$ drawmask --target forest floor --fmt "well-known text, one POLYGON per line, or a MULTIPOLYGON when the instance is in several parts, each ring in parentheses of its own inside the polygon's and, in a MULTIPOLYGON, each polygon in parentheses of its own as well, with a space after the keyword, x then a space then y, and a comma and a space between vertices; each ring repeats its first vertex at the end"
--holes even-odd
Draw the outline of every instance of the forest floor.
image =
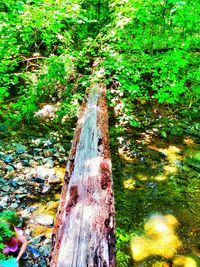
MULTIPOLYGON (((114 115, 110 109, 110 137, 114 184, 117 234, 117 256, 118 266, 154 266, 158 267, 177 266, 186 266, 187 261, 198 262, 200 254, 200 196, 199 192, 200 184, 200 158, 199 125, 198 120, 186 119, 177 115, 170 109, 152 109, 144 105, 136 109, 137 119, 140 123, 140 127, 136 128, 124 125, 120 122, 119 118, 122 114, 114 115), (162 225, 166 229, 161 231, 158 225, 162 225)), ((20 130, 1 130, 0 135, 0 210, 10 209, 16 210, 22 219, 20 227, 22 227, 30 243, 27 260, 22 260, 21 266, 29 267, 46 266, 46 261, 51 249, 51 234, 61 192, 67 158, 71 145, 75 124, 74 120, 60 130, 53 127, 27 126, 20 130)))

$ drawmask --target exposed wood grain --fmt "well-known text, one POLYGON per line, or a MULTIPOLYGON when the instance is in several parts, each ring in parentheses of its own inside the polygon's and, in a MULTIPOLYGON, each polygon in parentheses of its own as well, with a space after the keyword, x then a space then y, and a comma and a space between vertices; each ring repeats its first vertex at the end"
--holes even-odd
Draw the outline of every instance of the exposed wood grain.
POLYGON ((115 231, 114 208, 114 200, 112 188, 111 162, 110 157, 108 133, 108 117, 106 99, 106 88, 104 84, 93 84, 90 89, 87 97, 87 101, 84 101, 77 125, 67 166, 65 178, 65 182, 63 187, 53 235, 53 247, 50 259, 50 267, 104 267, 108 266, 112 267, 116 266, 115 259, 115 231))

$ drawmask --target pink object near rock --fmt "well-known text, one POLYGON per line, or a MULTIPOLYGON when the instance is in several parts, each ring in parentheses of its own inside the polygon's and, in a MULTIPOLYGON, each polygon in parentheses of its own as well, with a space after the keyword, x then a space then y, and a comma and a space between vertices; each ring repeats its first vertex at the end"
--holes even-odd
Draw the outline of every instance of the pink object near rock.
POLYGON ((3 249, 3 253, 6 254, 10 254, 8 253, 13 252, 17 251, 19 244, 17 238, 13 237, 11 237, 7 243, 5 248, 3 249))

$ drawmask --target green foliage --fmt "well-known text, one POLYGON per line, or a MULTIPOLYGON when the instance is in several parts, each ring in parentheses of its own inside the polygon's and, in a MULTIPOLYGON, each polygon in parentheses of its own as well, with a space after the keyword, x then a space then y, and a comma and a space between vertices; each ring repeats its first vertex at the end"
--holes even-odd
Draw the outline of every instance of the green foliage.
POLYGON ((129 247, 129 245, 131 238, 132 238, 130 234, 126 233, 126 231, 120 228, 117 228, 116 235, 117 241, 116 245, 117 251, 116 255, 117 261, 118 266, 123 267, 127 267, 129 263, 129 261, 131 257, 126 253, 123 251, 127 251, 129 247))
POLYGON ((186 107, 196 106, 199 100, 199 55, 198 51, 199 45, 199 31, 198 27, 199 9, 199 2, 194 5, 192 1, 173 1, 165 0, 161 1, 155 0, 120 1, 116 0, 108 1, 83 1, 75 0, 70 2, 62 0, 56 1, 49 0, 35 1, 3 1, 0 7, 0 19, 1 23, 0 30, 1 37, 0 46, 0 104, 3 105, 0 114, 3 120, 10 120, 20 122, 29 122, 34 119, 34 113, 42 102, 52 103, 64 100, 69 104, 74 93, 78 91, 84 92, 89 84, 92 64, 96 57, 102 57, 107 77, 106 82, 109 86, 116 83, 119 90, 123 95, 122 99, 125 104, 127 119, 134 128, 139 126, 134 118, 132 106, 133 100, 141 103, 155 99, 160 103, 167 103, 172 104, 179 103, 186 107))
POLYGON ((9 229, 7 223, 8 222, 13 223, 11 224, 17 225, 18 221, 18 218, 16 214, 12 211, 7 210, 7 211, 0 212, 0 260, 5 259, 5 255, 2 253, 2 249, 6 246, 4 244, 4 240, 7 238, 9 238, 14 235, 14 232, 9 229))

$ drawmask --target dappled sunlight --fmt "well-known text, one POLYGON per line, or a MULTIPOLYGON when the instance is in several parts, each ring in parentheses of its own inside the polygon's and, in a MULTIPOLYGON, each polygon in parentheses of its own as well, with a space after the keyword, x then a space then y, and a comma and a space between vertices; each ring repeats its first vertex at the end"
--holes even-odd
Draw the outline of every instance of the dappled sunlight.
POLYGON ((130 178, 131 179, 127 179, 123 181, 123 184, 125 189, 134 190, 135 189, 136 181, 134 179, 130 178))
POLYGON ((145 223, 144 228, 145 231, 143 235, 132 238, 131 245, 132 256, 135 261, 140 261, 150 256, 161 256, 168 259, 173 257, 176 253, 179 248, 181 248, 181 242, 175 232, 175 228, 177 227, 178 223, 177 219, 172 215, 154 215, 145 223))
POLYGON ((159 182, 164 181, 167 179, 168 173, 165 172, 165 173, 155 176, 154 179, 159 182))
POLYGON ((157 261, 157 262, 152 264, 151 267, 170 267, 170 266, 167 262, 163 261, 157 261))
POLYGON ((166 159, 168 163, 163 166, 164 171, 163 172, 162 174, 159 174, 153 178, 157 181, 165 181, 170 174, 174 174, 178 172, 179 166, 183 159, 183 155, 181 155, 181 149, 176 146, 172 145, 168 146, 168 148, 159 148, 155 146, 150 145, 149 148, 151 149, 159 152, 166 156, 166 159))
POLYGON ((194 140, 192 138, 186 137, 185 139, 184 137, 183 143, 187 145, 189 145, 194 144, 194 140))
POLYGON ((186 256, 180 255, 182 256, 177 256, 173 262, 175 267, 198 267, 199 265, 195 259, 194 259, 190 256, 186 256))
POLYGON ((141 181, 147 181, 149 179, 145 172, 143 173, 139 172, 135 174, 136 178, 141 181))
POLYGON ((127 161, 128 163, 132 163, 136 161, 136 159, 131 157, 132 156, 127 155, 129 154, 127 153, 122 149, 124 148, 118 148, 118 152, 120 157, 121 158, 127 161))

